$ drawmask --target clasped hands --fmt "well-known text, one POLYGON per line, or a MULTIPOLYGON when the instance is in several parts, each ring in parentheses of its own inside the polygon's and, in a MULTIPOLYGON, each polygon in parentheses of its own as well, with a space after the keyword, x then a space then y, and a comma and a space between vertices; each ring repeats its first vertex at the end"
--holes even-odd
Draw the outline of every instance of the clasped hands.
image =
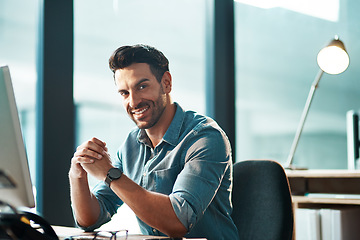
POLYGON ((71 166, 70 170, 69 175, 74 178, 87 178, 87 174, 91 175, 99 180, 105 180, 108 170, 113 167, 109 153, 105 143, 97 138, 94 137, 89 140, 85 142, 78 146, 71 160, 71 166))

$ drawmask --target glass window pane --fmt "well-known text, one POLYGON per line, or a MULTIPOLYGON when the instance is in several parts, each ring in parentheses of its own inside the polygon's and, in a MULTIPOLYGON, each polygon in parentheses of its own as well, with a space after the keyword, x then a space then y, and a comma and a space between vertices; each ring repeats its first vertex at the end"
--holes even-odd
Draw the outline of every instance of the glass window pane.
POLYGON ((335 35, 339 35, 350 55, 350 65, 346 72, 336 75, 324 74, 314 97, 294 159, 294 164, 300 167, 315 168, 347 168, 346 112, 351 109, 360 109, 360 86, 357 82, 359 58, 358 26, 360 16, 356 13, 360 8, 359 2, 355 1, 334 0, 325 2, 328 7, 323 7, 324 1, 320 0, 312 1, 265 1, 252 1, 240 0, 235 2, 236 49, 237 119, 237 160, 260 158, 268 158, 277 160, 282 163, 286 161, 311 85, 319 69, 316 60, 317 55, 321 48, 330 42, 335 35))
POLYGON ((36 47, 38 23, 38 8, 39 4, 37 0, 30 1, 22 0, 18 1, 8 0, 2 0, 0 3, 0 65, 8 65, 11 73, 15 95, 21 123, 22 130, 27 152, 30 170, 33 183, 35 185, 35 107, 36 85, 36 47))

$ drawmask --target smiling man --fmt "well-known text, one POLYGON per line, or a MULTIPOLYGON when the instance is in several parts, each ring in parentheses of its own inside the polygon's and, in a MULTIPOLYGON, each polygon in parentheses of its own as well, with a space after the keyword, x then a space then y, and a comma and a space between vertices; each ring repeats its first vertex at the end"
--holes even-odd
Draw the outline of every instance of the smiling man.
POLYGON ((232 162, 230 144, 225 134, 214 120, 191 111, 184 111, 178 103, 173 102, 170 95, 172 88, 172 78, 169 70, 167 58, 155 48, 145 45, 119 47, 109 59, 109 65, 114 74, 114 78, 118 92, 123 97, 123 104, 129 116, 137 126, 128 136, 124 143, 119 149, 115 158, 111 159, 107 152, 106 143, 94 137, 80 145, 73 156, 69 173, 73 210, 78 225, 86 230, 93 230, 110 220, 112 216, 123 203, 127 204, 137 216, 142 233, 146 235, 167 235, 173 237, 204 237, 209 240, 238 239, 237 230, 231 218, 232 162), (89 174, 102 181, 90 191, 87 179, 89 174))

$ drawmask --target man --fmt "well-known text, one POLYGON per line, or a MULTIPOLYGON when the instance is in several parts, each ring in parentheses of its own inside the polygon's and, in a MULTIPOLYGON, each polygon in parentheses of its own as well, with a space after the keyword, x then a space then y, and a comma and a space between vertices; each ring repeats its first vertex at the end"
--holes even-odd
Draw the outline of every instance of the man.
POLYGON ((167 58, 155 48, 144 45, 118 47, 108 61, 113 74, 118 92, 123 97, 123 104, 129 116, 138 127, 131 131, 112 162, 107 152, 106 143, 96 138, 93 138, 79 146, 73 156, 69 176, 73 209, 78 225, 87 230, 93 230, 111 219, 111 217, 123 203, 127 204, 137 216, 142 233, 146 235, 167 235, 173 237, 204 237, 209 240, 238 239, 237 230, 231 218, 232 161, 230 144, 225 134, 213 120, 190 111, 185 111, 176 103, 171 100, 172 78, 169 70, 167 58), (89 174, 102 181, 90 192, 87 178, 89 174))

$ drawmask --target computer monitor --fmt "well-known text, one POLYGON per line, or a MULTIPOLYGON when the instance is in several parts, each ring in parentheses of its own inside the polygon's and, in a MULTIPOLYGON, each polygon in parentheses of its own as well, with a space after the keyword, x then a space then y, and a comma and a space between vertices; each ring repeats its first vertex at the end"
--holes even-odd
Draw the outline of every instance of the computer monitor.
POLYGON ((0 189, 0 200, 9 204, 16 208, 21 207, 27 207, 31 208, 35 206, 34 198, 28 163, 28 161, 23 139, 16 103, 11 78, 9 68, 8 66, 0 66, 0 170, 1 180, 0 189))
POLYGON ((351 110, 347 112, 346 116, 347 124, 346 122, 347 128, 347 145, 348 165, 348 169, 352 170, 360 168, 359 157, 360 140, 359 139, 359 112, 353 111, 355 110, 351 110))

